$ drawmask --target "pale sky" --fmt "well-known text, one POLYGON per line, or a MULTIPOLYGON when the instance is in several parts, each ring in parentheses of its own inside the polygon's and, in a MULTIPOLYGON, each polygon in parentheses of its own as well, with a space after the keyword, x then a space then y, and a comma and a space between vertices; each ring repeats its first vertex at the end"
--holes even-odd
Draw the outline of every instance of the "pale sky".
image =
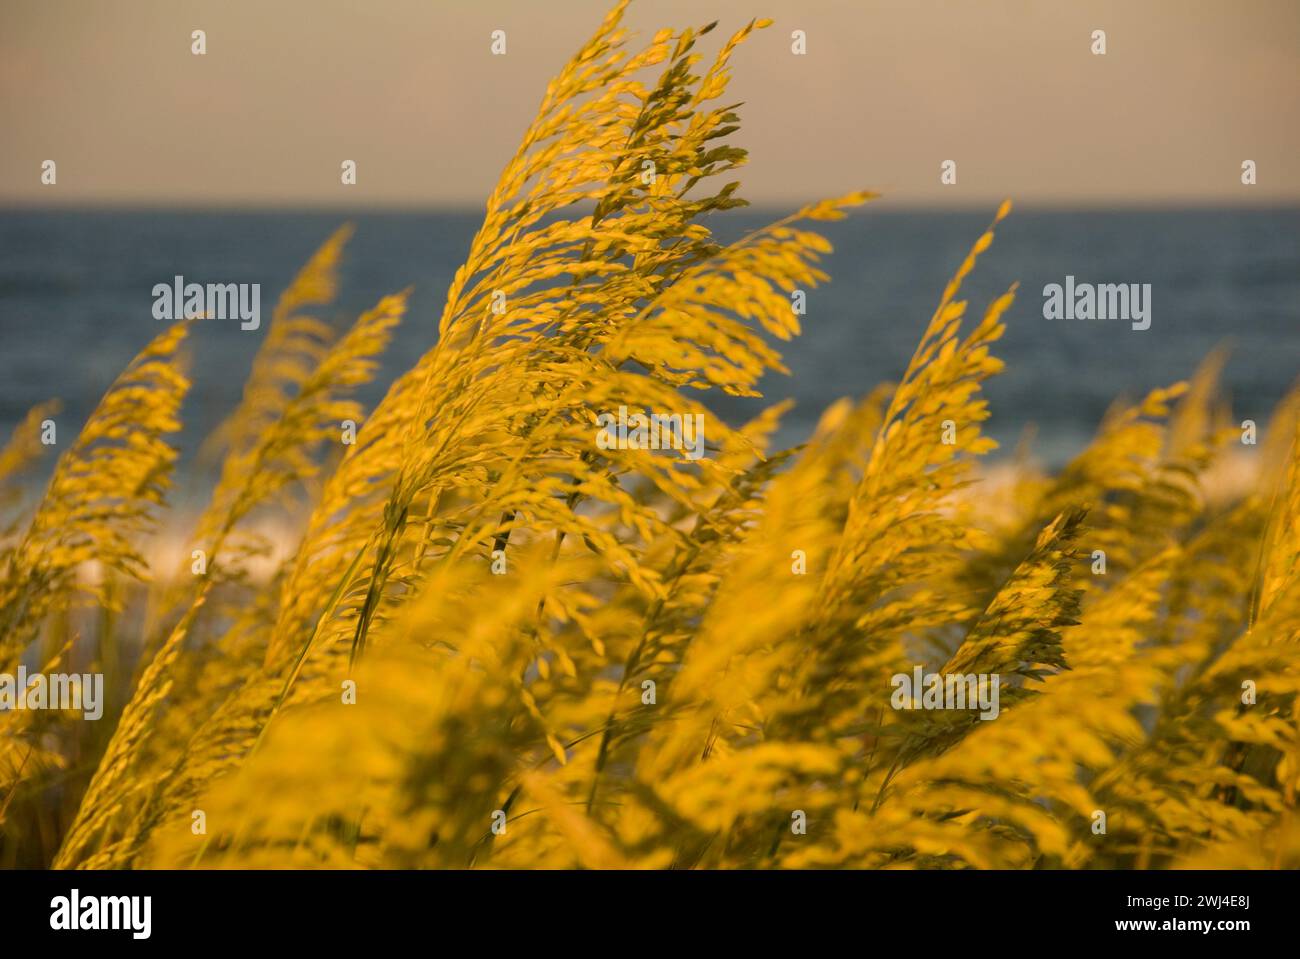
MULTIPOLYGON (((736 54, 731 95, 745 102, 737 143, 752 151, 742 193, 757 203, 787 204, 861 188, 879 189, 896 204, 987 206, 1006 196, 1030 204, 1075 206, 1204 203, 1300 203, 1300 1, 1284 0, 635 0, 626 23, 647 38, 656 28, 722 21, 703 46, 707 53, 754 15, 776 19, 736 54), (1258 185, 1241 186, 1241 162, 1256 161, 1258 185), (940 185, 940 164, 957 161, 957 185, 940 185), (791 30, 806 31, 807 55, 791 54, 791 30), (1106 31, 1107 55, 1092 54, 1092 31, 1106 31)), ((0 0, 0 204, 386 207, 481 206, 535 111, 546 82, 593 31, 609 5, 591 0, 0 0), (357 186, 340 185, 340 163, 358 162, 357 186), (191 31, 206 30, 207 55, 191 54, 191 31), (57 162, 57 185, 41 185, 41 163, 57 162), (492 56, 490 34, 506 31, 507 55, 492 56)))

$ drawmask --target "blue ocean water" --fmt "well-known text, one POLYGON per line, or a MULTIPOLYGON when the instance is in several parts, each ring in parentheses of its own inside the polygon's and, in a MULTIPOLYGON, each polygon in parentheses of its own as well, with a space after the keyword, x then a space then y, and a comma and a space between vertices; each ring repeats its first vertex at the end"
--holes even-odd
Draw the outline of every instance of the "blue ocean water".
MULTIPOLYGON (((1033 449, 1047 463, 1059 463, 1086 443, 1111 401, 1189 376, 1208 351, 1224 341, 1233 346, 1225 377, 1237 415, 1263 422, 1300 372, 1300 208, 1281 211, 1216 210, 1093 212, 1016 211, 1004 224, 965 288, 974 312, 1016 280, 1021 290, 998 351, 1008 368, 988 386, 991 434, 1009 449, 1031 423, 1038 429, 1033 449), (1079 283, 1151 283, 1152 327, 1136 332, 1124 321, 1043 319, 1043 287, 1069 275, 1079 283)), ((153 286, 181 274, 188 282, 262 283, 263 330, 242 332, 236 319, 201 324, 192 338, 194 388, 186 407, 182 447, 189 452, 235 404, 277 295, 320 242, 344 219, 358 226, 346 256, 340 301, 324 315, 343 324, 384 294, 414 285, 411 311, 384 360, 383 386, 432 345, 447 286, 466 252, 480 216, 461 212, 401 214, 9 211, 0 213, 0 430, 6 435, 34 403, 57 396, 65 403, 59 429, 78 428, 114 377, 161 325, 151 316, 153 286)), ((868 207, 844 221, 823 226, 837 249, 824 263, 833 280, 809 293, 802 337, 779 346, 793 375, 767 377, 764 402, 716 397, 712 407, 728 421, 742 422, 768 402, 789 397, 797 402, 779 439, 788 444, 804 439, 827 404, 901 375, 951 273, 986 225, 992 212, 877 212, 868 207)), ((711 225, 724 238, 735 237, 784 213, 743 211, 716 218, 711 225)), ((378 385, 362 396, 372 402, 382 391, 378 385)))

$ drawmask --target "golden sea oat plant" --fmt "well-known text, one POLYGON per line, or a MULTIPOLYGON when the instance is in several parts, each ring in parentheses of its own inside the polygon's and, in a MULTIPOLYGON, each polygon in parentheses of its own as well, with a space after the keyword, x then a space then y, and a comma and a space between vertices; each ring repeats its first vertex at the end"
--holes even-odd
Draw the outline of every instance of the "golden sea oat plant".
POLYGON ((0 650, 6 664, 112 666, 118 704, 96 729, 53 713, 0 712, 0 863, 73 868, 1091 868, 1300 866, 1300 483, 1298 390, 1279 407, 1264 433, 1255 488, 1244 495, 1211 495, 1208 476, 1233 442, 1215 353, 1190 380, 1113 407, 1090 445, 1054 476, 1020 464, 1008 495, 988 494, 985 382, 1003 368, 995 353, 1016 288, 972 315, 961 289, 1011 207, 1004 203, 947 285, 899 382, 833 404, 798 449, 771 448, 787 403, 731 428, 710 410, 715 392, 755 397, 764 374, 785 371, 777 344, 802 332, 790 295, 823 282, 828 242, 805 223, 839 218, 873 193, 819 202, 728 244, 714 237, 711 215, 739 206, 739 107, 725 99, 734 57, 766 20, 751 21, 706 56, 715 26, 662 30, 633 47, 620 3, 554 79, 494 191, 443 308, 436 340, 367 413, 353 399, 406 310, 406 293, 386 297, 341 334, 309 313, 333 301, 347 228, 330 239, 281 298, 238 408, 202 452, 221 461, 210 503, 179 535, 203 558, 150 575, 140 541, 164 503, 185 381, 177 352, 185 325, 166 331, 127 369, 56 466, 44 500, 22 515, 19 476, 42 451, 31 436, 53 413, 39 406, 0 455, 0 650), (702 453, 597 442, 603 414, 702 416, 702 453), (899 708, 895 678, 998 677, 997 710, 899 708), (293 527, 287 544, 262 538, 267 516, 293 527), (356 423, 355 443, 338 441, 343 421, 356 423))

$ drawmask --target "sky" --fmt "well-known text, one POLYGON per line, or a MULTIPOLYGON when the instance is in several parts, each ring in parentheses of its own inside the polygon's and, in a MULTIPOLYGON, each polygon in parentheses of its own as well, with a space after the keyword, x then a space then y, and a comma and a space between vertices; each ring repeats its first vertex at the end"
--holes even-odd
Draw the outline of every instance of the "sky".
MULTIPOLYGON (((1007 196, 1030 206, 1083 207, 1300 203, 1300 1, 1284 0, 634 0, 626 22, 646 39, 658 28, 722 21, 703 46, 708 53, 754 15, 775 18, 736 54, 731 95, 745 103, 737 143, 751 151, 743 194, 759 204, 788 204, 862 188, 878 189, 897 206, 987 206, 1007 196), (1242 161, 1255 161, 1257 184, 1241 184, 1242 161), (956 162, 956 184, 940 183, 945 160, 956 162), (1093 54, 1093 31, 1105 30, 1106 54, 1093 54), (805 32, 806 54, 791 52, 794 30, 805 32)), ((550 79, 598 25, 608 4, 584 0, 5 0, 0 3, 0 205, 385 208, 480 207, 516 147, 550 79), (342 161, 357 162, 357 184, 340 183, 342 161), (192 30, 206 31, 206 54, 192 54, 192 30), (492 31, 505 30, 506 54, 492 55, 492 31), (42 163, 56 161, 56 183, 41 184, 42 163)))

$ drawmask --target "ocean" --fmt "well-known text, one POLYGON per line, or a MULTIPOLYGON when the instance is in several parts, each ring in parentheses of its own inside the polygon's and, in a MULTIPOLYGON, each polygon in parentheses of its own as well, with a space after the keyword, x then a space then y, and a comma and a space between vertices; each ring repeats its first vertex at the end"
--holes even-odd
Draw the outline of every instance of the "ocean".
MULTIPOLYGON (((1008 367, 986 387, 992 413, 987 429, 1008 451, 1032 428, 1032 450, 1046 465, 1058 465, 1084 446, 1112 401, 1187 377, 1216 344, 1231 346, 1225 380, 1237 417, 1263 423, 1300 372, 1300 209, 1278 210, 1013 211, 965 287, 972 314, 1016 280, 1021 288, 996 351, 1008 367), (1075 282, 1150 284, 1150 328, 1138 331, 1126 320, 1044 319, 1045 286, 1075 282)), ((183 451, 192 454, 208 431, 233 408, 280 291, 335 226, 348 220, 358 227, 345 256, 340 299, 323 317, 344 324, 383 295, 414 285, 410 311, 385 357, 382 381, 361 394, 368 402, 433 344, 447 288, 481 218, 468 212, 363 214, 278 212, 32 211, 0 212, 0 426, 5 438, 32 405, 50 398, 61 398, 60 437, 79 427, 118 372, 162 326, 152 315, 152 288, 181 274, 190 283, 261 283, 262 329, 243 332, 237 320, 201 324, 192 336, 194 388, 184 411, 183 451)), ((809 293, 802 337, 779 345, 792 375, 767 377, 762 401, 715 397, 713 411, 732 423, 742 422, 770 402, 792 397, 797 403, 778 438, 785 445, 804 440, 827 404, 901 376, 948 278, 991 218, 991 213, 874 211, 869 205, 842 222, 819 225, 836 247, 824 265, 832 281, 809 293)), ((722 238, 733 238, 787 211, 746 211, 716 217, 711 225, 722 238)))

